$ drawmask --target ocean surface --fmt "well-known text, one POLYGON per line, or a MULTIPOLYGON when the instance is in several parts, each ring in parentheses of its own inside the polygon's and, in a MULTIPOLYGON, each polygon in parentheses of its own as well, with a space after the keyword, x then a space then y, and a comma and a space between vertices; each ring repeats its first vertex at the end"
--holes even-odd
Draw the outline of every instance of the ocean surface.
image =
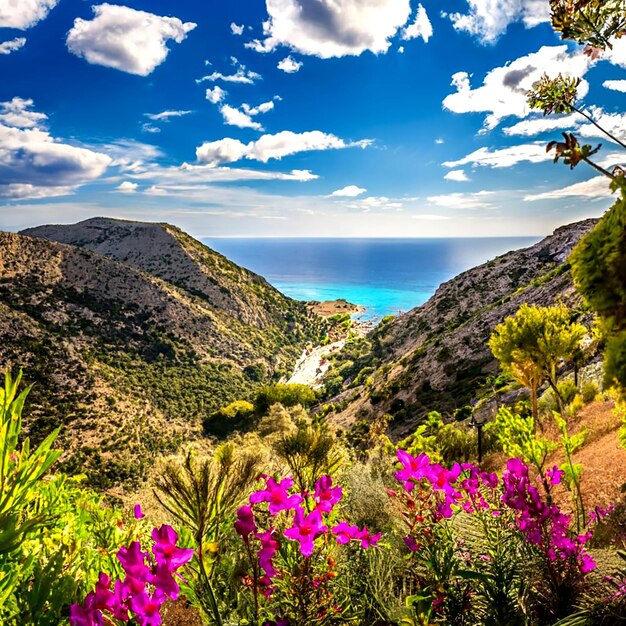
POLYGON ((330 300, 342 298, 365 307, 367 311, 359 317, 366 320, 406 311, 425 302, 435 291, 439 285, 465 270, 485 262, 509 251, 529 246, 540 238, 518 237, 512 238, 397 239, 243 238, 203 238, 204 243, 233 261, 261 275, 286 295, 299 300, 330 300))

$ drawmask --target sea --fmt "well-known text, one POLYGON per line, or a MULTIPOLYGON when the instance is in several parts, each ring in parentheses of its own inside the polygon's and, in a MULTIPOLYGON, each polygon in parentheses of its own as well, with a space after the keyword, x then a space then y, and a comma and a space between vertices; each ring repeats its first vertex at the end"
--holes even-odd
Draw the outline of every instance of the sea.
POLYGON ((342 298, 352 303, 364 306, 366 311, 358 316, 361 320, 374 322, 390 314, 396 315, 424 303, 442 283, 464 271, 507 252, 529 246, 539 241, 540 237, 511 237, 503 238, 380 239, 298 238, 204 238, 203 242, 236 263, 262 276, 283 293, 297 300, 333 300, 342 298))

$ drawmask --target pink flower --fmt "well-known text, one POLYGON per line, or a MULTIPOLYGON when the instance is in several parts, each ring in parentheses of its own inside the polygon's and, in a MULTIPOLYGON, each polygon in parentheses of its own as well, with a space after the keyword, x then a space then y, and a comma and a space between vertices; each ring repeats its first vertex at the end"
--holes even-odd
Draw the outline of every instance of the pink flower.
POLYGON ((410 551, 415 552, 419 550, 419 546, 413 537, 409 536, 404 536, 403 540, 405 544, 410 551))
POLYGON ((176 547, 178 536, 172 527, 168 525, 163 525, 157 529, 153 529, 151 536, 155 543, 152 548, 157 564, 167 565, 170 570, 175 570, 191 560, 193 556, 193 549, 184 549, 176 547))
POLYGON ((376 547, 378 542, 381 537, 381 533, 379 532, 373 535, 371 535, 369 531, 365 525, 356 538, 360 540, 362 548, 376 547))
POLYGON ((160 609, 166 597, 158 588, 150 597, 145 591, 133 597, 130 602, 131 606, 131 610, 135 613, 135 617, 138 623, 142 626, 159 626, 162 622, 160 614, 160 609))
POLYGON ((135 520, 136 519, 141 519, 145 517, 145 515, 143 512, 140 504, 136 504, 135 503, 133 511, 135 520))
POLYGON ((241 507, 237 511, 237 520, 234 524, 234 527, 237 533, 243 538, 247 544, 249 540, 249 535, 256 532, 257 528, 251 506, 246 505, 241 507))
POLYGON ((561 470, 555 465, 553 468, 546 470, 546 477, 549 481, 549 483, 553 485, 557 485, 561 483, 561 480, 565 472, 561 470))
POLYGON ((416 483, 425 477, 430 464, 430 459, 426 454, 422 453, 415 457, 403 450, 398 450, 397 455, 399 462, 403 465, 403 469, 395 472, 394 476, 398 481, 403 483, 405 490, 409 493, 413 490, 415 481, 416 483))
POLYGON ((264 570, 269 580, 279 572, 273 567, 272 559, 275 553, 279 548, 279 544, 274 537, 274 529, 272 528, 267 531, 256 535, 261 543, 261 548, 258 553, 259 563, 260 567, 264 570))
POLYGON ((269 511, 271 515, 276 515, 281 511, 296 508, 302 501, 302 496, 298 494, 289 495, 288 491, 293 485, 293 479, 289 478, 285 478, 278 483, 272 477, 266 478, 266 489, 257 491, 251 494, 249 503, 254 504, 262 502, 269 502, 269 511))
POLYGON ((312 555, 314 547, 314 541, 317 536, 327 531, 327 527, 322 524, 321 514, 317 509, 306 515, 302 507, 298 506, 295 511, 294 522, 292 527, 284 531, 284 536, 292 540, 300 542, 300 549, 303 556, 308 557, 312 555))
POLYGON ((317 504, 316 508, 321 512, 330 513, 336 503, 337 503, 341 500, 343 493, 341 487, 332 487, 332 479, 330 476, 324 475, 315 483, 314 499, 317 504))
POLYGON ((350 525, 346 522, 341 522, 331 529, 332 534, 335 536, 337 543, 342 544, 347 544, 350 540, 359 538, 360 530, 356 525, 350 525))

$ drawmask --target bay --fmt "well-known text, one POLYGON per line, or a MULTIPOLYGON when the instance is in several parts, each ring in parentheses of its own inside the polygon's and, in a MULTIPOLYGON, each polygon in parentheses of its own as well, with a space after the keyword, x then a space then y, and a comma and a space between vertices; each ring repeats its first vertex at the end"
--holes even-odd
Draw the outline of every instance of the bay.
POLYGON ((367 308, 361 319, 374 319, 408 310, 425 302, 435 291, 439 285, 464 271, 509 251, 529 246, 538 241, 539 237, 510 237, 504 238, 380 239, 299 238, 203 238, 204 243, 233 261, 261 275, 283 293, 297 300, 331 300, 342 298, 367 308))

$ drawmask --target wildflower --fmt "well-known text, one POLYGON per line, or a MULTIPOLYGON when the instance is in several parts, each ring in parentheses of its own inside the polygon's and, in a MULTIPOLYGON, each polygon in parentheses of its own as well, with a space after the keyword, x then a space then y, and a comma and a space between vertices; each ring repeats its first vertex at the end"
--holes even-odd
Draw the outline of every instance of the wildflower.
POLYGON ((346 522, 341 522, 331 529, 332 534, 335 536, 337 543, 342 544, 347 544, 350 540, 359 538, 360 530, 357 525, 350 525, 346 522))
POLYGON ((403 465, 403 469, 395 472, 394 476, 398 481, 403 483, 405 489, 409 494, 414 489, 414 483, 426 477, 426 473, 430 464, 430 459, 425 453, 421 453, 416 457, 414 457, 404 450, 398 450, 397 455, 399 462, 403 465))
POLYGON ((379 532, 372 535, 369 531, 365 525, 356 538, 361 541, 361 547, 363 548, 376 547, 378 542, 381 537, 381 533, 379 532))
POLYGON ((177 569, 189 561, 193 556, 193 550, 179 548, 175 545, 179 537, 172 527, 168 525, 162 525, 161 527, 153 530, 151 535, 154 542, 152 549, 157 564, 167 565, 170 570, 177 569))
POLYGON ((419 550, 419 546, 413 537, 409 536, 404 536, 403 540, 405 544, 410 551, 415 552, 419 550))
POLYGON ((341 500, 343 492, 341 487, 332 487, 332 478, 324 474, 315 484, 314 498, 316 503, 316 507, 319 511, 327 513, 331 512, 335 504, 341 500))
POLYGON ((133 512, 135 520, 136 519, 141 519, 145 517, 145 515, 143 512, 140 504, 135 504, 134 507, 133 512))
POLYGON ((267 531, 256 535, 261 543, 261 548, 258 553, 259 563, 260 567, 264 570, 269 579, 276 576, 277 572, 273 565, 272 560, 275 553, 278 549, 279 545, 274 536, 274 529, 272 528, 267 531))
POLYGON ((270 476, 266 480, 266 489, 257 491, 251 494, 249 503, 254 504, 262 502, 269 502, 269 511, 271 515, 276 515, 281 511, 296 508, 302 501, 302 496, 298 494, 289 495, 288 490, 293 487, 293 479, 286 477, 278 483, 270 476))
POLYGON ((135 615, 136 620, 140 626, 159 626, 162 622, 160 614, 160 609, 162 604, 166 598, 165 594, 161 590, 157 589, 150 597, 145 591, 133 597, 130 602, 131 608, 135 615))
POLYGON ((254 517, 254 514, 250 506, 244 505, 237 510, 237 521, 234 523, 234 527, 237 533, 243 538, 244 542, 248 543, 249 539, 249 535, 256 532, 257 528, 254 517))
POLYGON ((292 540, 300 542, 300 549, 303 556, 307 557, 311 557, 314 547, 314 541, 317 536, 327 531, 327 527, 322 524, 322 519, 321 514, 317 509, 306 515, 302 507, 298 506, 295 511, 294 522, 292 527, 284 531, 284 536, 292 540))

